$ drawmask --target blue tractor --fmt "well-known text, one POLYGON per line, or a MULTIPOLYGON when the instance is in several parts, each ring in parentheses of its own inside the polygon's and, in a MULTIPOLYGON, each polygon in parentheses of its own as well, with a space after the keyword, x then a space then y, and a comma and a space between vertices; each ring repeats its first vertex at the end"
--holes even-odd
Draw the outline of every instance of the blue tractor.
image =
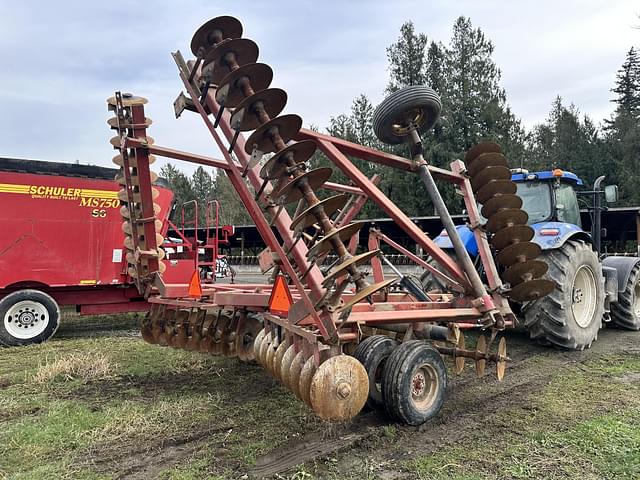
MULTIPOLYGON (((522 200, 522 208, 528 215, 527 224, 533 228, 535 235, 531 241, 541 246, 542 254, 538 259, 549 267, 543 277, 555 283, 555 289, 549 294, 536 300, 513 305, 531 337, 541 343, 568 349, 582 350, 591 346, 604 322, 625 329, 640 330, 640 258, 624 256, 603 256, 601 252, 602 229, 601 225, 602 199, 609 203, 617 201, 617 187, 612 185, 601 189, 602 177, 597 179, 592 190, 585 189, 583 181, 574 174, 557 169, 531 173, 522 169, 514 169, 510 178, 517 184, 517 194, 522 200), (586 203, 592 218, 591 232, 584 231, 581 224, 580 203, 586 203)), ((471 257, 478 259, 478 250, 474 236, 467 225, 458 225, 457 229, 471 257)), ((445 288, 428 272, 422 276, 423 287, 426 291, 445 288)), ((440 247, 449 251, 454 257, 452 242, 444 231, 435 240, 440 247)))

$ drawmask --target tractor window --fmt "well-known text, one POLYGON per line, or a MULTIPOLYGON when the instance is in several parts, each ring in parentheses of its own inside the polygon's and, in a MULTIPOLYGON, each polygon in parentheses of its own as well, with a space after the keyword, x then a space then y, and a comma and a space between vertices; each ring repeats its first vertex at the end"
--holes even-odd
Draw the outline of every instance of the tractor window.
POLYGON ((577 198, 575 191, 571 185, 561 184, 556 188, 556 205, 558 221, 563 222, 570 223, 581 227, 580 213, 577 198))
POLYGON ((526 211, 528 215, 528 224, 530 225, 548 220, 552 215, 551 193, 549 183, 537 182, 517 182, 517 193, 523 201, 522 209, 526 211))

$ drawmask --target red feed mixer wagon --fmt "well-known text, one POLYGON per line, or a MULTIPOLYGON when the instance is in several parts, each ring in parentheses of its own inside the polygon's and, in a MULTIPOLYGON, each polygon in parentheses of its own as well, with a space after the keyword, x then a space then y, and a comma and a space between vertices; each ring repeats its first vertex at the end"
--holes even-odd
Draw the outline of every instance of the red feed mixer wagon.
MULTIPOLYGON (((0 158, 0 221, 4 227, 0 239, 0 345, 11 346, 42 342, 52 336, 58 327, 60 314, 59 306, 74 305, 81 314, 111 313, 148 310, 149 305, 139 293, 133 280, 127 271, 121 213, 121 200, 117 197, 121 186, 115 181, 116 169, 73 164, 0 158)), ((160 208, 156 217, 162 225, 160 233, 164 235, 167 229, 167 219, 174 195, 168 188, 157 185, 159 195, 155 202, 160 208)), ((165 261, 166 275, 183 282, 193 272, 193 262, 165 261)))

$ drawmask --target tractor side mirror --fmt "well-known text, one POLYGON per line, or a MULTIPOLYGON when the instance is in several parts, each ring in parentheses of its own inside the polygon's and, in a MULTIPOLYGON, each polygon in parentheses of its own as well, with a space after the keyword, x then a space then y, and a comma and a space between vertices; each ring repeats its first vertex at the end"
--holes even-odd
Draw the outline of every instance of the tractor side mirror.
POLYGON ((605 201, 610 204, 610 203, 614 203, 618 201, 619 197, 618 190, 618 186, 616 185, 607 185, 609 186, 605 186, 604 190, 605 196, 605 201))

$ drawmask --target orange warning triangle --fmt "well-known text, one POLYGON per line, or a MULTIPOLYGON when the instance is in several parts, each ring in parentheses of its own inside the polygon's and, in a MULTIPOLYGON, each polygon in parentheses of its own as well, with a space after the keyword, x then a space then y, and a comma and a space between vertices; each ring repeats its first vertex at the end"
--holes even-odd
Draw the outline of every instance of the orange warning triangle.
POLYGON ((284 276, 282 275, 278 275, 275 280, 268 305, 271 312, 278 315, 285 316, 288 314, 289 309, 293 303, 291 295, 284 276))
POLYGON ((191 278, 189 285, 188 292, 188 296, 194 298, 200 298, 202 295, 202 289, 200 280, 199 271, 195 270, 191 278))

